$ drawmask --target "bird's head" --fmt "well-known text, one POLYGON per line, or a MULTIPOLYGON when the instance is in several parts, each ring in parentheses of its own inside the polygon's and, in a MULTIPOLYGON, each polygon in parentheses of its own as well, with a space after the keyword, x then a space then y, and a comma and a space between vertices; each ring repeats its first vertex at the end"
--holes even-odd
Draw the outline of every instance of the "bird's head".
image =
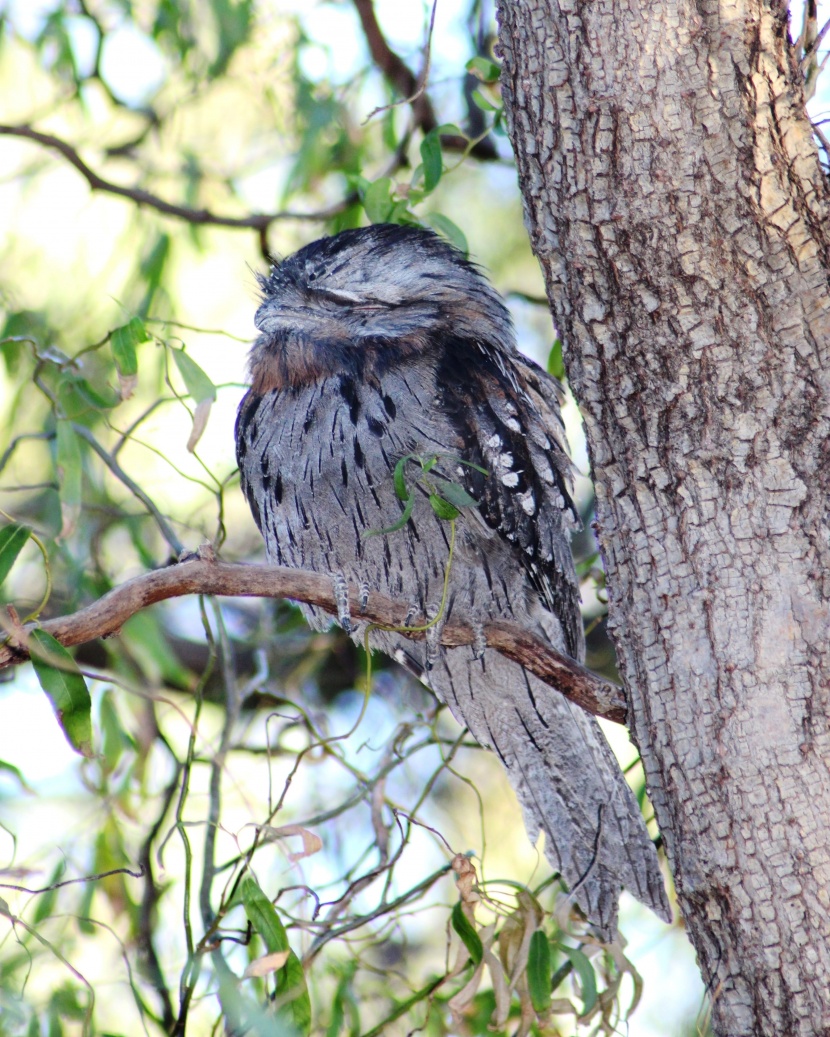
POLYGON ((510 317, 502 301, 480 272, 462 253, 431 231, 421 227, 383 224, 349 230, 311 243, 290 256, 259 280, 263 299, 254 321, 262 334, 257 348, 282 350, 289 362, 294 348, 306 354, 313 343, 322 348, 360 348, 373 342, 407 340, 424 348, 435 335, 470 338, 512 351, 514 339, 510 317))

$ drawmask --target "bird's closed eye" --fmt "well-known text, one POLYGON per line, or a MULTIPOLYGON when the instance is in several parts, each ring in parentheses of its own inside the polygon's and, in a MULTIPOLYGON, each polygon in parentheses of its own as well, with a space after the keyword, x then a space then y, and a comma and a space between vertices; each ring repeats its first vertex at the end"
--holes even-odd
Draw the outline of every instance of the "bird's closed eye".
POLYGON ((363 309, 379 310, 384 308, 383 304, 379 302, 368 301, 360 296, 349 292, 341 291, 326 290, 317 288, 315 291, 315 296, 321 299, 327 300, 339 305, 345 305, 357 307, 363 309))

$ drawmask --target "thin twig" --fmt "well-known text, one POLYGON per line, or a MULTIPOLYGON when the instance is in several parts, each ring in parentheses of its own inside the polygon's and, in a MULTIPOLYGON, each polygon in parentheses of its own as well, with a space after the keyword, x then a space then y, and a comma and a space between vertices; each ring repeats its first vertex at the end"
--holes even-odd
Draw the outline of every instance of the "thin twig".
MULTIPOLYGON (((39 625, 67 647, 116 634, 131 615, 159 601, 189 594, 206 594, 247 597, 287 598, 320 607, 334 616, 338 613, 331 579, 325 575, 285 567, 257 566, 218 562, 206 557, 198 557, 136 577, 75 614, 46 621, 39 625)), ((543 639, 513 623, 498 621, 484 625, 486 644, 521 665, 591 714, 624 724, 627 708, 621 688, 595 675, 571 659, 555 651, 543 639)), ((400 636, 419 641, 424 635, 421 631, 404 629, 408 606, 372 592, 366 610, 352 615, 355 625, 363 621, 400 628, 400 636)), ((0 669, 29 658, 25 633, 34 627, 30 625, 10 632, 9 640, 0 647, 0 669)), ((470 626, 449 620, 443 628, 441 644, 451 647, 474 644, 475 636, 470 626)), ((359 588, 351 587, 350 601, 359 602, 359 588)), ((10 624, 0 615, 0 623, 8 628, 10 624)))
POLYGON ((254 229, 263 234, 271 224, 277 221, 292 220, 322 222, 338 214, 355 201, 356 196, 352 195, 323 210, 313 213, 287 211, 271 213, 254 213, 241 217, 224 216, 205 209, 196 209, 174 204, 142 188, 120 185, 104 179, 87 164, 72 145, 58 137, 35 130, 27 124, 16 125, 0 124, 0 135, 14 136, 29 140, 58 152, 86 179, 92 190, 96 190, 128 199, 137 205, 151 208, 165 215, 183 220, 193 225, 208 225, 242 229, 254 229))

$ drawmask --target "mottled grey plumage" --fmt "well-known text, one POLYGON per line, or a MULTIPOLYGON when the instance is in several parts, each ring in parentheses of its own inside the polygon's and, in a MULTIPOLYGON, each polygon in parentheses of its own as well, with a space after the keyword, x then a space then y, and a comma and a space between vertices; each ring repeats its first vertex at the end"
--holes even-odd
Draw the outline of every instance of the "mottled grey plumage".
MULTIPOLYGON (((435 515, 423 487, 417 487, 413 517, 397 532, 364 538, 365 531, 385 529, 400 519, 404 505, 394 492, 393 471, 398 460, 409 453, 442 457, 433 472, 459 485, 480 503, 459 518, 446 613, 478 628, 491 619, 506 618, 547 637, 556 649, 581 660, 584 650, 577 581, 569 546, 569 530, 575 522, 556 381, 517 352, 508 312, 479 271, 439 237, 420 228, 380 225, 317 241, 285 260, 262 280, 263 300, 255 318, 260 334, 251 353, 252 388, 241 404, 237 425, 237 451, 243 486, 272 562, 332 574, 343 621, 348 628, 347 581, 409 603, 414 613, 436 615, 449 551, 450 526, 435 515), (450 458, 460 458, 486 469, 487 476, 450 458)), ((415 643, 393 633, 375 632, 372 641, 427 683, 480 743, 499 754, 522 806, 531 839, 544 830, 546 853, 589 918, 608 934, 614 931, 621 886, 667 918, 668 906, 654 850, 631 793, 596 722, 520 666, 483 647, 441 649, 439 623, 427 643, 415 643)), ((311 624, 324 628, 329 617, 304 608, 311 624)), ((418 473, 409 466, 408 483, 415 486, 418 473)))

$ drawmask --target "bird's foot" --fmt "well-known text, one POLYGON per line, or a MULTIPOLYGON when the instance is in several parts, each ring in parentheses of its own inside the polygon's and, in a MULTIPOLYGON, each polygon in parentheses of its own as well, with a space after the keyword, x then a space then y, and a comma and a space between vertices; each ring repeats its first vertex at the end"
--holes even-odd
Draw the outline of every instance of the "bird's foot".
POLYGON ((435 605, 429 605, 426 611, 428 624, 425 633, 425 666, 427 671, 431 670, 440 657, 441 653, 441 641, 444 623, 443 618, 435 620, 439 613, 439 607, 435 605))
POLYGON ((335 601, 337 609, 337 618, 340 625, 347 634, 352 633, 352 623, 350 615, 350 611, 348 583, 345 577, 342 573, 334 573, 332 578, 335 601))
POLYGON ((368 601, 370 589, 368 583, 362 582, 359 588, 359 596, 358 600, 361 613, 365 612, 368 606, 368 601))
POLYGON ((483 658, 487 647, 487 642, 483 624, 480 622, 474 622, 472 626, 474 638, 472 645, 474 660, 479 661, 483 658))
POLYGON ((420 615, 420 607, 416 604, 412 603, 409 607, 403 622, 403 627, 410 627, 415 619, 420 615))

